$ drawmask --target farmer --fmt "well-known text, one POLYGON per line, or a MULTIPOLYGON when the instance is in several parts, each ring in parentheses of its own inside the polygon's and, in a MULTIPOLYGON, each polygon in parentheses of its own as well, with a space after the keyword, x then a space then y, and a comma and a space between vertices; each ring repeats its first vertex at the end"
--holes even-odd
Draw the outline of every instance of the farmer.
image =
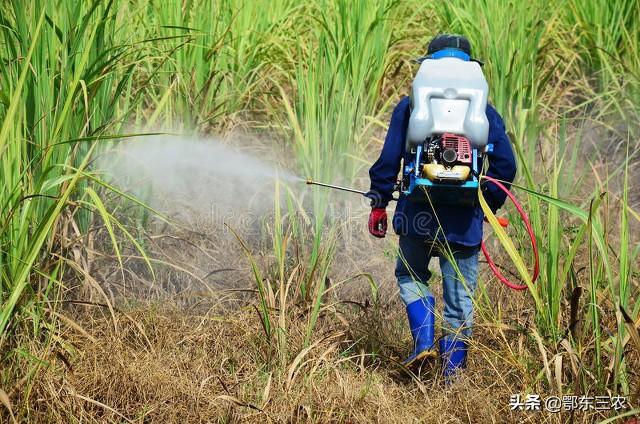
MULTIPOLYGON (((438 342, 445 380, 449 381, 455 372, 466 366, 467 344, 472 332, 473 314, 472 297, 477 284, 479 247, 482 240, 483 213, 480 207, 444 205, 410 201, 401 194, 393 218, 393 229, 399 236, 399 251, 395 272, 401 298, 404 302, 415 347, 404 365, 412 366, 427 358, 436 356, 434 342, 435 300, 429 288, 430 271, 428 267, 431 257, 438 256, 443 280, 444 313, 443 336, 438 342), (448 245, 448 255, 442 254, 444 244, 448 245)), ((372 209, 368 221, 369 232, 375 237, 384 238, 387 228, 386 208, 392 196, 403 157, 407 164, 412 159, 405 150, 405 142, 411 109, 409 97, 405 97, 395 107, 380 156, 370 169, 371 186, 367 195, 371 200, 372 209)), ((489 162, 486 174, 500 180, 512 182, 516 172, 515 160, 502 118, 492 106, 487 105, 486 114, 489 124, 487 156, 489 162)), ((468 39, 458 35, 437 35, 428 45, 427 58, 458 56, 462 60, 471 60, 471 48, 468 39)), ((483 196, 493 212, 503 205, 506 195, 492 184, 482 184, 483 196)))

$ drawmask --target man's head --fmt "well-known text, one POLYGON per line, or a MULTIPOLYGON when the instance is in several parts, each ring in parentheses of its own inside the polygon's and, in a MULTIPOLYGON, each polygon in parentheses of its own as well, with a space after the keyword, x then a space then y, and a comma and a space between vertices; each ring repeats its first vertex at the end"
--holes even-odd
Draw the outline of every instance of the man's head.
POLYGON ((445 57, 456 57, 466 61, 473 60, 479 62, 482 66, 482 62, 472 59, 471 54, 471 44, 467 38, 461 35, 453 34, 439 34, 430 41, 427 48, 427 55, 417 60, 421 62, 426 59, 437 59, 445 57))
POLYGON ((471 46, 468 40, 463 35, 447 34, 441 34, 436 36, 429 42, 427 50, 427 55, 432 55, 440 51, 447 49, 453 49, 461 51, 471 57, 471 46))

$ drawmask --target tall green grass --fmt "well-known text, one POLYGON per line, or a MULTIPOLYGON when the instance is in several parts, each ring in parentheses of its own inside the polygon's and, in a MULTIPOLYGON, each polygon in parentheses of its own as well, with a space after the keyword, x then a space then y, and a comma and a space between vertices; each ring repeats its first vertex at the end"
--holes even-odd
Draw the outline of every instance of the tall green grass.
POLYGON ((360 161, 371 127, 365 118, 376 116, 382 103, 380 97, 383 79, 387 66, 386 58, 391 46, 391 30, 390 23, 396 3, 389 1, 381 1, 373 5, 365 1, 348 2, 340 0, 336 2, 317 2, 309 12, 313 31, 304 38, 306 42, 297 47, 300 59, 291 80, 294 91, 294 101, 284 98, 285 102, 290 103, 288 119, 293 128, 293 146, 304 174, 323 180, 339 178, 350 182, 364 163, 360 161))
MULTIPOLYGON (((122 31, 122 22, 116 21, 117 1, 70 2, 64 3, 37 0, 33 2, 4 2, 0 8, 0 161, 2 168, 0 192, 0 349, 3 357, 2 384, 26 376, 21 389, 27 399, 34 375, 48 361, 29 351, 29 340, 36 341, 48 352, 63 347, 55 317, 62 297, 74 279, 98 288, 89 272, 86 249, 90 249, 85 235, 99 216, 113 237, 114 227, 123 229, 106 209, 99 195, 101 186, 108 187, 91 172, 90 162, 101 141, 121 137, 122 128, 137 100, 131 93, 135 65, 143 54, 122 31)), ((118 244, 111 246, 119 258, 118 244)))
MULTIPOLYGON (((280 88, 282 105, 286 112, 286 125, 291 128, 292 146, 297 158, 298 167, 305 175, 321 181, 351 181, 367 162, 363 160, 368 138, 373 130, 373 117, 377 116, 383 103, 380 97, 391 43, 391 24, 397 4, 393 1, 381 1, 374 4, 360 0, 353 2, 340 0, 335 2, 321 1, 311 4, 307 11, 306 22, 310 26, 296 47, 297 64, 294 71, 290 76, 291 94, 284 87, 280 88)), ((313 193, 312 208, 314 215, 314 239, 310 258, 313 270, 321 257, 320 250, 323 236, 328 195, 326 191, 317 190, 313 193)), ((305 282, 302 289, 306 296, 307 286, 305 282)))
POLYGON ((155 83, 157 88, 150 93, 152 112, 145 125, 157 125, 160 121, 165 126, 190 129, 222 128, 231 126, 239 120, 234 117, 238 114, 244 119, 252 119, 246 111, 258 111, 264 109, 262 93, 268 93, 268 81, 281 66, 287 67, 291 59, 286 46, 294 42, 294 27, 300 7, 296 2, 289 0, 265 1, 202 0, 153 2, 138 0, 131 9, 137 13, 140 21, 144 23, 146 37, 158 39, 152 44, 156 54, 148 55, 149 74, 156 73, 155 83))
POLYGON ((583 63, 587 70, 596 73, 600 80, 600 90, 609 90, 608 84, 622 76, 617 68, 618 61, 632 51, 637 48, 637 44, 628 39, 631 34, 637 34, 638 26, 638 7, 637 2, 629 1, 618 1, 614 2, 599 0, 592 1, 572 0, 567 3, 565 19, 566 23, 574 26, 575 47, 579 50, 583 63))
POLYGON ((114 110, 109 104, 113 94, 109 86, 126 80, 128 74, 109 74, 109 57, 100 57, 98 52, 104 49, 103 42, 111 35, 112 27, 104 15, 109 10, 96 4, 91 7, 77 6, 68 11, 69 20, 62 20, 55 27, 50 18, 59 14, 58 9, 48 2, 35 2, 28 6, 15 2, 4 6, 2 27, 4 46, 0 83, 4 94, 0 150, 2 157, 3 182, 0 197, 2 205, 0 245, 2 307, 0 318, 0 331, 4 336, 17 309, 24 304, 32 304, 42 294, 37 291, 37 272, 57 274, 61 260, 43 256, 50 244, 66 241, 49 239, 54 225, 62 225, 60 217, 71 195, 80 184, 82 168, 86 167, 89 149, 81 143, 72 142, 83 137, 96 138, 106 129, 114 110))

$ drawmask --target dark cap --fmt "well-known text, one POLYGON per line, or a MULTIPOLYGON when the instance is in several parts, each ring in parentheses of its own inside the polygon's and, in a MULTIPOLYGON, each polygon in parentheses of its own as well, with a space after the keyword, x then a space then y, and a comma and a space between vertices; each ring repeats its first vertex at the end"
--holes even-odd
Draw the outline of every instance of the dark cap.
POLYGON ((471 56, 471 47, 470 43, 467 38, 461 35, 451 34, 441 34, 436 36, 429 42, 427 51, 427 55, 431 55, 436 52, 448 48, 452 48, 460 50, 470 56, 471 56))
POLYGON ((476 62, 482 66, 483 62, 472 57, 471 52, 471 45, 468 39, 462 35, 452 34, 439 34, 430 41, 427 48, 427 53, 425 56, 415 59, 414 62, 421 63, 426 59, 432 58, 434 54, 440 51, 448 49, 453 49, 458 50, 468 56, 468 60, 476 62))

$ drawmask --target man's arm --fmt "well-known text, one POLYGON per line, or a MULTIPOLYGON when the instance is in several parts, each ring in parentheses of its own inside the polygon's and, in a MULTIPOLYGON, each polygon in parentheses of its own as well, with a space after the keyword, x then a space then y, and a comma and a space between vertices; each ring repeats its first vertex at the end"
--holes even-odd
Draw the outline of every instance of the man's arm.
POLYGON ((371 180, 370 191, 365 195, 371 199, 371 206, 374 208, 385 208, 392 197, 394 188, 396 184, 404 148, 409 115, 410 97, 405 97, 398 104, 393 111, 389 126, 383 147, 379 157, 369 170, 370 180, 371 180))
MULTIPOLYGON (((510 183, 514 180, 516 173, 516 162, 510 142, 506 132, 504 122, 498 112, 489 104, 486 113, 490 125, 488 141, 490 147, 487 153, 489 164, 486 174, 496 179, 510 183)), ((494 213, 504 204, 507 195, 499 189, 495 184, 485 181, 482 188, 483 194, 489 206, 494 213)), ((506 188, 510 188, 510 184, 505 184, 506 188)))

